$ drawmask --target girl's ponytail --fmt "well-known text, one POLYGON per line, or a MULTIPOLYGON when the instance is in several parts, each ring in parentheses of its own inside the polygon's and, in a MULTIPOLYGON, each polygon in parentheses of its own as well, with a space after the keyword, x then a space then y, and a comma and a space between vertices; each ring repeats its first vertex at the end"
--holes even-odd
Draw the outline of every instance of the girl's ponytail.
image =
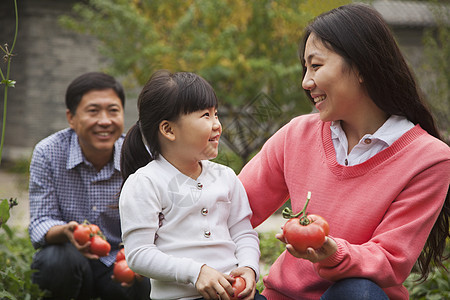
POLYGON ((126 136, 123 143, 121 153, 121 161, 120 163, 121 173, 124 181, 132 174, 142 167, 148 164, 152 159, 142 139, 140 127, 138 123, 131 127, 126 136))

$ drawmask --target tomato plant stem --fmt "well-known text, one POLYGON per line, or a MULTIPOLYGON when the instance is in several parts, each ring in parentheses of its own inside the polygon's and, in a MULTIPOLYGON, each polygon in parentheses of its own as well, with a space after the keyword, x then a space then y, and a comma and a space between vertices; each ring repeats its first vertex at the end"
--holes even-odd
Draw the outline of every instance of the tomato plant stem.
POLYGON ((307 214, 306 210, 308 205, 311 198, 311 193, 312 192, 308 191, 307 198, 307 200, 304 206, 302 211, 298 214, 300 215, 301 213, 302 215, 299 219, 300 224, 305 226, 309 224, 310 224, 310 220, 307 218, 307 214))
POLYGON ((310 224, 311 221, 307 218, 307 214, 306 210, 308 205, 311 198, 311 193, 312 192, 308 191, 307 198, 307 200, 303 208, 299 213, 295 214, 293 214, 291 209, 287 207, 285 208, 284 209, 282 213, 283 218, 290 219, 299 217, 301 214, 301 216, 299 219, 300 224, 305 226, 309 224, 310 224))

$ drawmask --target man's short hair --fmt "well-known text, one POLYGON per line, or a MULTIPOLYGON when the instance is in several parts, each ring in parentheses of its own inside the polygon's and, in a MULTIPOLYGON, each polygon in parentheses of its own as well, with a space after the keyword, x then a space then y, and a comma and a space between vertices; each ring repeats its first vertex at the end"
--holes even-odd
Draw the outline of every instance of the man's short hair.
POLYGON ((77 108, 83 96, 87 93, 94 90, 98 90, 113 89, 122 102, 122 106, 125 107, 125 95, 124 90, 121 84, 113 77, 104 73, 98 72, 90 72, 82 75, 73 80, 68 87, 66 92, 65 101, 67 109, 69 109, 72 114, 75 114, 77 108))

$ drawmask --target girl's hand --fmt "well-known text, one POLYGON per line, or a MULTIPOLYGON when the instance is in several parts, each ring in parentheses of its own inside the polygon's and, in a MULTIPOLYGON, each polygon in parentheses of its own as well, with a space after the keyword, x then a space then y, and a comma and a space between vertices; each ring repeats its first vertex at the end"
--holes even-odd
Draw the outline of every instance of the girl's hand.
MULTIPOLYGON (((234 295, 234 296, 244 300, 248 300, 253 299, 256 292, 256 274, 254 270, 248 267, 239 267, 234 270, 229 274, 234 277, 240 276, 245 280, 246 285, 244 290, 238 295, 234 295)), ((232 284, 235 280, 233 277, 233 279, 232 284)))
POLYGON ((213 299, 230 300, 229 295, 233 295, 233 290, 230 283, 233 279, 230 275, 224 274, 204 264, 201 269, 195 286, 197 290, 202 296, 205 300, 213 299))
MULTIPOLYGON (((337 250, 337 245, 335 241, 331 238, 327 236, 325 242, 322 247, 316 250, 310 247, 304 252, 300 252, 295 250, 291 244, 287 244, 286 248, 289 253, 295 257, 308 260, 312 262, 312 263, 316 263, 321 261, 329 257, 334 254, 337 250)), ((277 239, 284 243, 286 243, 283 233, 279 233, 275 235, 277 239)))

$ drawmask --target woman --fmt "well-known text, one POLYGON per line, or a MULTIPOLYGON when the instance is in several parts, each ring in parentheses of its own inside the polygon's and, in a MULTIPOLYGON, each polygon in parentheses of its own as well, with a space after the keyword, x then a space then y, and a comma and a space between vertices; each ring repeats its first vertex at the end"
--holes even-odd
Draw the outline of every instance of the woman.
MULTIPOLYGON (((308 191, 313 192, 307 211, 324 217, 330 225, 330 232, 323 246, 316 250, 310 247, 304 252, 295 251, 288 243, 285 252, 277 259, 264 281, 266 288, 263 294, 270 299, 408 299, 408 292, 402 285, 417 260, 425 278, 431 261, 440 262, 449 232, 449 216, 450 148, 443 143, 430 113, 424 104, 413 77, 386 24, 374 9, 365 4, 350 4, 325 13, 315 19, 306 29, 299 55, 304 67, 302 86, 319 113, 297 117, 277 132, 244 168, 239 176, 246 189, 253 212, 252 225, 258 226, 290 198, 293 212, 302 211, 308 191)), ((278 238, 284 242, 284 234, 277 234, 278 238)))

